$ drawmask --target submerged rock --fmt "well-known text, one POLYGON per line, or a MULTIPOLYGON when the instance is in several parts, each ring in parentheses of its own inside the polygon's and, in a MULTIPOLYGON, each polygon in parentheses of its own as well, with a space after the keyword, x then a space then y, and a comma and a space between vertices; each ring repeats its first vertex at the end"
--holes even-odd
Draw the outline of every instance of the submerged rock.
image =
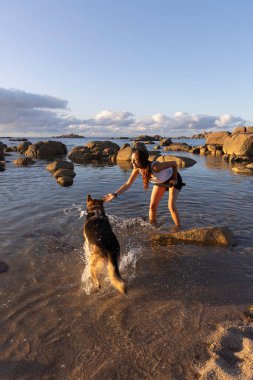
POLYGON ((0 273, 3 273, 8 271, 9 267, 5 262, 1 261, 0 262, 0 273))
POLYGON ((228 246, 232 244, 233 238, 233 233, 229 228, 225 226, 219 227, 211 227, 195 228, 183 231, 173 232, 165 234, 157 234, 151 239, 157 243, 164 244, 174 242, 182 242, 202 244, 209 245, 217 245, 228 246))
POLYGON ((33 161, 31 157, 26 157, 24 158, 20 158, 13 161, 13 163, 17 166, 27 166, 35 163, 34 159, 33 161))

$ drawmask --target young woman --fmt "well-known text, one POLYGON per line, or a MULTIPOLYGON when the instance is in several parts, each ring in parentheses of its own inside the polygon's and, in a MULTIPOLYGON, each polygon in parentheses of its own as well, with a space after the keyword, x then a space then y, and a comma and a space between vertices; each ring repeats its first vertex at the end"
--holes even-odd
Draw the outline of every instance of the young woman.
POLYGON ((181 177, 177 170, 177 164, 175 161, 161 162, 155 161, 151 163, 148 159, 148 152, 146 151, 137 149, 133 152, 131 160, 133 166, 133 170, 128 180, 117 190, 113 193, 106 194, 104 198, 105 202, 108 202, 115 198, 129 189, 139 174, 142 175, 143 186, 145 190, 148 190, 149 182, 154 184, 151 195, 149 211, 149 218, 151 223, 156 223, 157 217, 157 210, 159 203, 165 192, 169 190, 169 194, 168 207, 172 218, 176 226, 180 226, 180 221, 178 211, 176 207, 176 203, 181 187, 185 185, 182 181, 181 177))

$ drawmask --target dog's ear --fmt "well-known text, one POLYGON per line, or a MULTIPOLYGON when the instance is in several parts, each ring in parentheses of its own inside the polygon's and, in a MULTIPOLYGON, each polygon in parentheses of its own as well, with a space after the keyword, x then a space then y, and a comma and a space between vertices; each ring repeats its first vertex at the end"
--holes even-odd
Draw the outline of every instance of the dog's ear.
POLYGON ((90 195, 87 195, 86 200, 88 202, 90 202, 92 199, 90 195))

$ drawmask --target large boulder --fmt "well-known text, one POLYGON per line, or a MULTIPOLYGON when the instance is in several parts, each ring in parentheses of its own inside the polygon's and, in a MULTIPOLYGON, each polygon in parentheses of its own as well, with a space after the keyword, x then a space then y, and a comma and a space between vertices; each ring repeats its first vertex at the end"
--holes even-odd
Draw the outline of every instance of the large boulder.
POLYGON ((196 161, 188 157, 183 157, 168 155, 163 155, 159 157, 158 156, 157 161, 161 162, 176 161, 178 166, 179 167, 181 168, 186 167, 190 167, 196 164, 196 161))
POLYGON ((164 151, 182 151, 189 152, 191 148, 191 146, 186 143, 181 143, 182 142, 178 143, 171 143, 168 147, 167 145, 164 149, 164 151))
POLYGON ((69 154, 68 157, 71 161, 78 163, 85 163, 94 160, 110 161, 113 162, 116 155, 120 148, 117 144, 110 141, 92 141, 83 146, 74 147, 69 154))
POLYGON ((68 155, 68 158, 72 161, 76 163, 84 163, 88 161, 91 161, 93 157, 88 147, 81 146, 77 146, 72 149, 68 155))
POLYGON ((47 158, 63 156, 67 154, 67 149, 66 145, 58 141, 50 141, 50 140, 45 142, 41 141, 38 142, 29 146, 25 153, 26 157, 33 157, 41 159, 45 159, 47 158))
POLYGON ((53 173, 60 169, 66 169, 73 170, 74 168, 74 166, 72 162, 71 162, 60 160, 52 162, 48 165, 47 165, 46 169, 52 173, 53 173))
POLYGON ((89 150, 92 153, 102 153, 105 149, 110 148, 114 151, 114 153, 118 151, 120 149, 119 145, 110 141, 91 141, 85 145, 89 150))
POLYGON ((235 155, 236 157, 240 157, 243 159, 253 159, 253 133, 249 133, 248 132, 244 133, 238 133, 227 137, 224 142, 223 149, 224 153, 230 155, 235 155))
POLYGON ((219 132, 214 132, 208 135, 206 139, 206 145, 211 144, 219 145, 223 145, 225 140, 230 134, 231 133, 226 131, 223 131, 219 132))
POLYGON ((27 141, 20 143, 17 147, 17 152, 21 154, 24 154, 27 150, 30 145, 32 145, 32 143, 28 141, 27 141))
POLYGON ((225 226, 219 227, 213 227, 195 228, 183 231, 174 232, 165 234, 157 234, 151 239, 157 243, 164 244, 168 243, 170 244, 174 242, 182 242, 202 244, 208 245, 212 245, 231 246, 233 239, 233 233, 229 228, 225 226))
POLYGON ((131 161, 131 155, 132 157, 133 148, 127 143, 123 145, 118 152, 116 160, 119 161, 131 161))

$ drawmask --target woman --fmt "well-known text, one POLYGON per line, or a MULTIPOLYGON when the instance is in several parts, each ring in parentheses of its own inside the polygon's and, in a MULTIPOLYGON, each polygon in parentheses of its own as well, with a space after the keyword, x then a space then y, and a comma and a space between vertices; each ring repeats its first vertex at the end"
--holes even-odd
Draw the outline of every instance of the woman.
POLYGON ((150 201, 149 214, 150 223, 156 223, 157 219, 157 210, 159 203, 165 192, 169 190, 169 195, 168 206, 173 220, 176 226, 180 227, 180 221, 178 211, 176 207, 176 203, 181 187, 185 185, 182 181, 181 177, 177 170, 177 163, 174 161, 162 162, 154 161, 152 164, 148 159, 148 152, 143 150, 138 149, 133 152, 131 159, 133 170, 128 180, 117 190, 113 193, 106 194, 104 198, 105 202, 108 202, 115 198, 129 189, 139 174, 142 175, 143 186, 145 190, 148 190, 149 182, 151 182, 155 185, 153 187, 150 201))

